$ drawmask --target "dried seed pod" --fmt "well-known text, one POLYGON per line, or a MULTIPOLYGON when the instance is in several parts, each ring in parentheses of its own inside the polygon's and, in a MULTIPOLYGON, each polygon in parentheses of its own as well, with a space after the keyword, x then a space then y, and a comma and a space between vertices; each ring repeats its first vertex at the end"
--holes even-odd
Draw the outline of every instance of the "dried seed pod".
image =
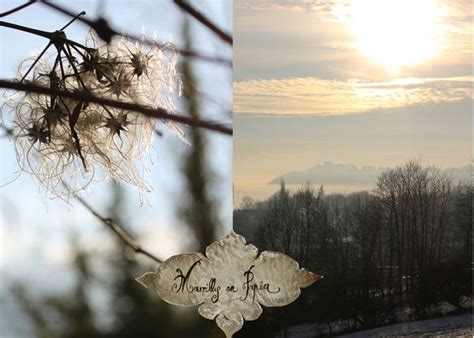
MULTIPOLYGON (((84 191, 93 180, 112 179, 138 187, 141 193, 150 189, 143 177, 148 165, 145 159, 152 141, 155 120, 138 113, 75 100, 58 96, 32 93, 4 93, 5 105, 12 114, 18 162, 22 170, 35 176, 51 195, 65 199, 69 194, 84 191)), ((66 44, 54 54, 45 53, 40 60, 30 57, 20 64, 17 78, 43 86, 72 92, 85 90, 96 96, 165 109, 176 113, 176 102, 181 94, 181 82, 176 62, 176 53, 169 43, 164 49, 157 44, 145 44, 144 39, 138 43, 122 38, 115 38, 108 44, 100 43, 91 32, 86 40, 87 48, 81 49, 66 44)), ((167 121, 167 125, 178 136, 183 137, 184 133, 174 123, 167 121)))

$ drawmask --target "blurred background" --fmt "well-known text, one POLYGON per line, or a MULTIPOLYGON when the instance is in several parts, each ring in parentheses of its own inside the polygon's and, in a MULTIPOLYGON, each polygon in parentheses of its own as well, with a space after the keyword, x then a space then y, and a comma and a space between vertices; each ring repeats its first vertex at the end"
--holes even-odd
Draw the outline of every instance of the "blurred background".
MULTIPOLYGON (((133 279, 157 266, 149 257, 134 253, 82 205, 71 199, 70 204, 49 199, 33 177, 20 173, 12 141, 5 135, 0 138, 0 250, 0 332, 2 337, 221 337, 222 333, 213 322, 200 317, 195 308, 182 308, 164 303, 153 290, 146 290, 133 279)), ((137 189, 108 182, 95 183, 81 196, 104 217, 112 217, 137 239, 144 248, 163 260, 173 255, 202 249, 211 241, 226 234, 232 227, 232 137, 220 133, 183 127, 192 145, 188 146, 158 121, 157 128, 162 135, 156 137, 149 155, 154 165, 146 178, 153 189, 142 204, 137 189)), ((144 31, 151 38, 155 32, 159 41, 171 41, 179 47, 230 60, 232 56, 232 48, 170 1, 151 1, 55 1, 74 12, 86 11, 91 20, 103 15, 117 31, 138 35, 144 31)), ((197 89, 185 92, 179 106, 182 114, 215 121, 225 125, 232 124, 232 67, 226 64, 179 57, 185 85, 197 89)), ((30 34, 2 28, 0 32, 1 56, 0 79, 11 79, 15 77, 18 65, 24 57, 40 51, 47 40, 30 34)), ((54 32, 71 19, 38 3, 5 17, 5 21, 54 32)), ((226 32, 232 32, 232 1, 191 1, 190 3, 226 32)), ((67 28, 67 36, 74 41, 83 41, 89 28, 79 21, 67 28)), ((24 3, 20 1, 1 1, 0 11, 4 12, 24 3)))

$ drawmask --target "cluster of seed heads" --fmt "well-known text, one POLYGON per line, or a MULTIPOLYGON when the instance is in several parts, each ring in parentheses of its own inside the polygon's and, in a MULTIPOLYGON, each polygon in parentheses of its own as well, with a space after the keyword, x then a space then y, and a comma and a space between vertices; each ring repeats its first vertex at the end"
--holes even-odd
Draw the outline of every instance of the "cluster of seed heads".
MULTIPOLYGON (((89 102, 84 102, 60 96, 31 93, 6 93, 5 104, 13 114, 14 133, 18 162, 22 170, 35 176, 50 194, 61 198, 85 189, 94 180, 111 179, 139 187, 141 192, 150 190, 143 177, 147 167, 147 155, 155 128, 155 120, 135 112, 89 102)), ((164 109, 171 112, 177 111, 175 103, 181 92, 181 82, 176 63, 176 53, 172 44, 158 45, 131 41, 122 37, 113 39, 109 44, 99 43, 92 33, 87 36, 85 45, 69 43, 63 32, 59 31, 50 44, 55 53, 43 53, 38 56, 25 59, 19 67, 18 76, 19 80, 61 91, 90 93, 99 97, 164 109)), ((163 121, 179 137, 184 137, 182 131, 173 123, 163 121)))

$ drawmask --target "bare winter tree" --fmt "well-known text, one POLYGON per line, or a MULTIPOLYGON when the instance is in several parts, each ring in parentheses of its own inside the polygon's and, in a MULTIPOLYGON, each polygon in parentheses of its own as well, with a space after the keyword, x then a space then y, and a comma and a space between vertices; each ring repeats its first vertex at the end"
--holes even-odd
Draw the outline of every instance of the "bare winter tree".
POLYGON ((416 275, 424 271, 432 265, 440 263, 446 247, 445 235, 449 220, 448 213, 452 181, 448 175, 433 168, 423 168, 419 162, 411 161, 404 166, 386 171, 380 176, 375 193, 382 205, 384 217, 388 230, 395 241, 394 246, 395 255, 398 267, 398 286, 400 293, 405 288, 413 288, 416 275))
POLYGON ((324 194, 322 188, 316 193, 310 183, 292 191, 282 182, 280 189, 268 199, 257 204, 252 211, 258 218, 253 224, 250 218, 239 219, 242 214, 237 209, 234 213, 234 224, 238 230, 255 227, 257 247, 282 251, 295 257, 307 267, 324 275, 324 280, 303 296, 298 309, 289 308, 267 316, 268 325, 259 328, 258 334, 264 335, 283 322, 296 323, 301 320, 328 324, 326 333, 332 333, 333 328, 351 330, 373 327, 403 320, 411 320, 440 315, 447 305, 456 313, 470 312, 472 292, 471 288, 472 230, 472 188, 469 182, 462 182, 455 186, 450 175, 440 169, 425 166, 417 161, 409 161, 403 165, 385 170, 379 177, 374 190, 347 194, 324 194))

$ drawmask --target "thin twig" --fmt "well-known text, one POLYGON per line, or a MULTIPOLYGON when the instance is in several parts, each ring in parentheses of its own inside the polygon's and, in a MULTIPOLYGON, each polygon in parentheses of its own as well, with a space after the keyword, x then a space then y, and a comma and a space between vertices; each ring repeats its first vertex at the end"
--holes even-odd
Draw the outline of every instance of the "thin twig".
POLYGON ((199 11, 195 9, 192 5, 185 1, 181 0, 174 0, 174 3, 180 8, 192 16, 202 24, 217 35, 220 39, 227 43, 231 45, 233 44, 233 39, 230 34, 227 33, 218 27, 199 11))
POLYGON ((28 75, 35 66, 37 63, 46 52, 52 44, 50 41, 38 56, 35 60, 30 66, 23 76, 20 81, 20 83, 23 82, 28 75))
POLYGON ((34 1, 28 1, 28 2, 22 5, 16 7, 12 9, 7 11, 0 14, 0 18, 3 17, 7 16, 25 8, 36 2, 34 1))
MULTIPOLYGON (((55 34, 57 34, 61 32, 59 31, 53 32, 49 32, 28 27, 11 23, 10 22, 0 21, 0 27, 4 27, 21 31, 35 35, 43 37, 51 41, 51 40, 55 38, 55 34)), ((64 42, 69 44, 83 49, 89 52, 93 49, 89 48, 75 41, 64 38, 63 40, 64 42)))
POLYGON ((9 28, 29 33, 35 35, 43 37, 49 39, 51 38, 53 33, 41 30, 23 26, 8 22, 2 21, 0 21, 0 26, 9 28))
MULTIPOLYGON (((77 19, 92 28, 101 39, 109 43, 114 36, 121 36, 131 40, 144 43, 149 46, 159 46, 159 43, 126 33, 121 33, 112 28, 109 24, 108 21, 103 18, 99 18, 94 21, 82 16, 77 19)), ((223 64, 232 68, 232 61, 224 58, 205 55, 194 51, 184 50, 176 48, 176 51, 184 57, 195 58, 204 61, 223 64)), ((78 15, 56 3, 45 0, 38 0, 43 4, 70 17, 75 17, 78 15)))
POLYGON ((148 251, 142 248, 138 241, 125 231, 125 229, 112 219, 103 216, 97 211, 87 202, 81 197, 77 195, 74 195, 74 198, 81 204, 95 217, 99 220, 112 231, 114 232, 123 243, 132 249, 137 253, 142 254, 150 258, 158 263, 162 263, 163 260, 160 259, 148 251))
MULTIPOLYGON (((125 229, 112 219, 103 216, 81 197, 74 193, 73 197, 91 213, 95 217, 99 220, 112 231, 114 232, 123 243, 132 249, 138 254, 142 254, 150 258, 158 263, 162 263, 163 260, 157 257, 148 251, 143 248, 136 239, 131 236, 125 229)), ((14 136, 13 129, 6 126, 2 123, 0 123, 0 129, 3 129, 8 136, 14 136)), ((68 189, 68 185, 63 181, 62 183, 64 187, 68 189)))
POLYGON ((81 16, 86 15, 86 12, 84 11, 82 11, 79 13, 74 17, 66 24, 60 29, 58 30, 62 31, 64 30, 69 26, 76 20, 81 16))
POLYGON ((0 88, 13 89, 18 91, 31 92, 48 95, 53 95, 85 102, 89 102, 107 106, 141 113, 150 117, 173 121, 186 124, 192 127, 201 128, 216 131, 224 134, 231 135, 233 134, 233 129, 214 122, 202 120, 198 120, 187 116, 172 114, 161 108, 152 108, 132 103, 124 102, 98 97, 88 92, 71 92, 37 85, 30 83, 21 83, 0 79, 0 88))

